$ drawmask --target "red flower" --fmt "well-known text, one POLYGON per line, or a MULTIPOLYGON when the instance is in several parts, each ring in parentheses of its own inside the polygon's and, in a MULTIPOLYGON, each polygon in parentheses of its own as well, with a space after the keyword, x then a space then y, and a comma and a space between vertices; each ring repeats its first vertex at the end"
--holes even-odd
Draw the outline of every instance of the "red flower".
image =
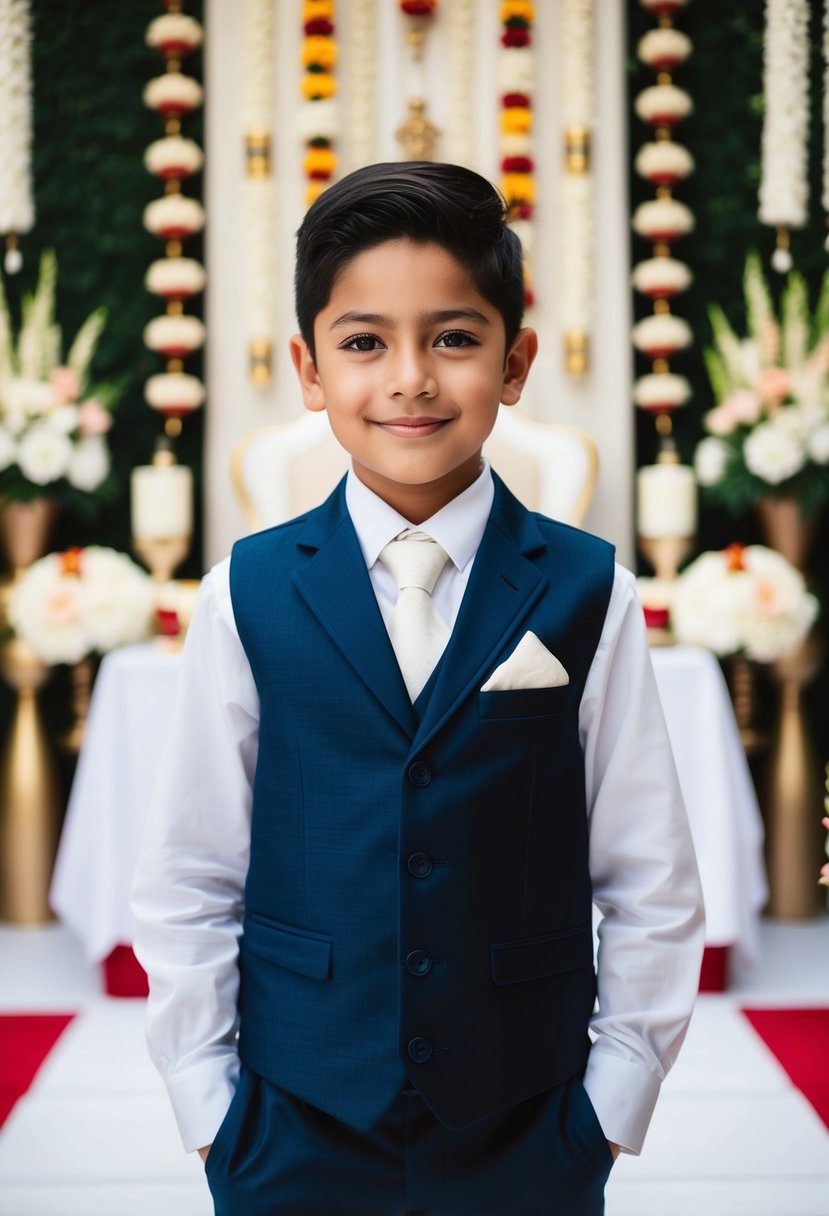
POLYGON ((531 98, 525 94, 515 92, 506 94, 502 98, 502 107, 507 108, 520 107, 531 108, 531 98))
POLYGON ((745 545, 735 543, 728 546, 724 551, 724 555, 726 559, 729 572, 739 572, 746 569, 744 554, 745 545))
POLYGON ((526 308, 532 308, 535 303, 535 294, 531 288, 525 288, 524 295, 524 303, 526 308))
POLYGON ((308 36, 318 35, 325 36, 331 36, 334 32, 334 25, 330 20, 322 18, 315 18, 305 23, 304 28, 304 33, 308 36))
POLYGON ((520 28, 508 27, 501 36, 501 43, 506 47, 523 47, 529 45, 531 41, 531 32, 525 28, 520 28))
POLYGON ((528 220, 533 218, 534 209, 532 205, 525 203, 518 203, 511 206, 509 210, 509 219, 524 219, 528 220))
POLYGON ((513 157, 505 157, 501 163, 501 170, 505 173, 529 173, 533 172, 535 165, 530 157, 515 156, 513 157))
POLYGON ((431 16, 434 10, 435 0, 401 0, 401 9, 405 14, 413 16, 431 16))

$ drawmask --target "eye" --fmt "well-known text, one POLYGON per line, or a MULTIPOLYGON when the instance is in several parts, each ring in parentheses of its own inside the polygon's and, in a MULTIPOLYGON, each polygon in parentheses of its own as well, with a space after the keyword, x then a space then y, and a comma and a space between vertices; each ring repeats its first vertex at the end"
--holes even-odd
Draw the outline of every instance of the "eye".
POLYGON ((366 353, 381 349, 383 345, 376 336, 369 334, 360 334, 352 337, 341 344, 340 349, 366 353))
POLYGON ((444 333, 439 336, 434 345, 448 349, 457 349, 472 345, 476 346, 480 344, 474 336, 464 331, 456 330, 452 330, 444 333))

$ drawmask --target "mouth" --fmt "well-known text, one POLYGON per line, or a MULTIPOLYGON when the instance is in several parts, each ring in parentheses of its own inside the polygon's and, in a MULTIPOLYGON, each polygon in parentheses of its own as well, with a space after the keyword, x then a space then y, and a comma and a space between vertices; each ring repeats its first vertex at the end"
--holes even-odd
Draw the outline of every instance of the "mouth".
POLYGON ((372 425, 377 426, 388 434, 407 439, 419 438, 431 436, 452 421, 448 418, 422 417, 407 417, 406 416, 382 421, 372 420, 372 425))

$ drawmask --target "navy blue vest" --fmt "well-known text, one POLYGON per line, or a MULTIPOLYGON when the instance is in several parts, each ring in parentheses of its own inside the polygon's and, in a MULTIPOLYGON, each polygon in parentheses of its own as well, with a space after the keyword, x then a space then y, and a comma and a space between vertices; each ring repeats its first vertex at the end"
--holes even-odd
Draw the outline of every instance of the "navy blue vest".
POLYGON ((603 541, 525 510, 496 477, 495 501, 450 642, 417 713, 409 703, 340 487, 320 508, 299 519, 244 539, 232 550, 231 591, 235 619, 261 700, 259 751, 253 798, 251 855, 240 962, 240 1055, 250 1069, 356 1128, 369 1129, 384 1112, 408 1076, 437 1116, 449 1126, 462 1126, 553 1086, 582 1069, 587 1048, 586 1031, 595 996, 583 759, 578 736, 578 707, 603 624, 613 580, 613 549, 603 541), (567 668, 570 684, 555 688, 481 693, 480 686, 531 629, 567 668))

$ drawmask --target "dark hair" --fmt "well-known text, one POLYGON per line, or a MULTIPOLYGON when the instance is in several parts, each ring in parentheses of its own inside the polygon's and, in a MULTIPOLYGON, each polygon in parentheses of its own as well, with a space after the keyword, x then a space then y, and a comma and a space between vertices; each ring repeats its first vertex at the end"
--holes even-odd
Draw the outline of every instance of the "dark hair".
POLYGON ((498 310, 504 322, 508 350, 521 327, 524 303, 521 243, 506 223, 505 202, 491 183, 478 174, 457 165, 426 162, 376 163, 356 170, 324 191, 309 209, 297 233, 295 304, 300 331, 315 358, 313 327, 316 316, 327 306, 338 273, 358 254, 387 241, 404 238, 419 243, 435 243, 446 249, 468 272, 478 292, 498 310))

